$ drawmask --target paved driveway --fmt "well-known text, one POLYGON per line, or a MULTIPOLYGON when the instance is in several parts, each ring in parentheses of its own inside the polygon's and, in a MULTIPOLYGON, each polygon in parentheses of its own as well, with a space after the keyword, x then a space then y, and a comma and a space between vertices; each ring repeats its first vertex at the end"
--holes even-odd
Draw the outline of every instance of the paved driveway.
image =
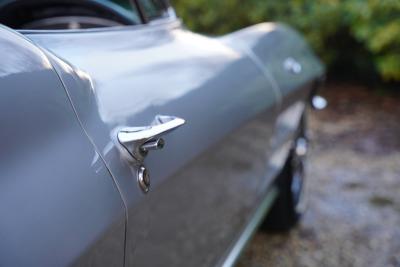
POLYGON ((329 108, 319 113, 310 115, 310 128, 313 139, 313 146, 310 154, 308 171, 309 208, 299 226, 288 234, 264 233, 260 231, 256 234, 238 263, 238 267, 265 266, 377 266, 400 266, 400 95, 381 95, 356 86, 340 85, 332 85, 324 92, 330 103, 329 108))

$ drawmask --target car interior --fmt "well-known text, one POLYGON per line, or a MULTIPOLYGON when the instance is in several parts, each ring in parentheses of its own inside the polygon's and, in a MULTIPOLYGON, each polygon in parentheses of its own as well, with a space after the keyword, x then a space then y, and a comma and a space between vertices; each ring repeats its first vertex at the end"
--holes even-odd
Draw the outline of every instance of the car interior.
POLYGON ((113 1, 99 0, 13 0, 11 1, 0 1, 0 23, 14 29, 46 30, 69 29, 83 29, 104 27, 141 24, 140 16, 136 14, 129 1, 130 0, 115 0, 113 1))

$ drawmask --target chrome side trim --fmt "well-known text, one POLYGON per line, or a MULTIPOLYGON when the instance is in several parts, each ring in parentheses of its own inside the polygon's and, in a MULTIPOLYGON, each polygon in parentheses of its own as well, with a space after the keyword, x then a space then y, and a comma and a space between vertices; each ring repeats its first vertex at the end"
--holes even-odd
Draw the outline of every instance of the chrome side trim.
POLYGON ((254 214, 251 219, 246 225, 236 242, 231 249, 228 254, 223 261, 216 266, 229 267, 234 266, 239 257, 253 235, 256 231, 258 227, 271 207, 279 192, 277 186, 273 185, 268 191, 268 192, 257 209, 255 210, 254 214))
POLYGON ((94 28, 82 29, 71 29, 49 30, 42 30, 16 29, 16 31, 24 35, 31 34, 71 34, 78 33, 83 34, 87 33, 110 32, 117 32, 137 30, 147 30, 157 28, 163 28, 167 27, 171 29, 182 27, 182 21, 178 18, 176 19, 164 19, 158 23, 152 23, 132 25, 127 25, 107 27, 94 28))

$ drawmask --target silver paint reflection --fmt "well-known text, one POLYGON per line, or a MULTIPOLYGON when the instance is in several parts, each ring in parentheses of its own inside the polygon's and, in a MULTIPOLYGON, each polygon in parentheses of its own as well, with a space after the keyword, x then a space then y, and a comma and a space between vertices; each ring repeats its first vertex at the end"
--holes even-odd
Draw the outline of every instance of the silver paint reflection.
POLYGON ((70 265, 123 266, 125 222, 125 212, 121 198, 103 161, 93 160, 97 153, 78 122, 62 84, 44 54, 26 39, 0 26, 0 42, 1 52, 0 71, 0 119, 1 123, 0 140, 0 215, 0 266, 65 266, 70 265))

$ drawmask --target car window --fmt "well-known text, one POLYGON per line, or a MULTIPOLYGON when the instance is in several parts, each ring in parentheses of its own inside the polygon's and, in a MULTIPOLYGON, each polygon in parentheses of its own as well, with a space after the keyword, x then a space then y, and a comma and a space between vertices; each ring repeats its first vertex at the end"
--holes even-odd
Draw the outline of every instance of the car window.
POLYGON ((14 29, 31 30, 52 30, 75 29, 82 29, 142 24, 142 21, 135 5, 131 4, 129 0, 90 0, 85 1, 79 0, 48 0, 44 1, 22 0, 0 0, 0 23, 14 29))
POLYGON ((143 11, 144 14, 148 20, 153 20, 159 18, 167 17, 168 16, 167 9, 167 5, 165 1, 161 0, 140 0, 141 7, 143 11))
POLYGON ((105 0, 105 2, 110 2, 120 7, 125 11, 124 13, 135 20, 136 21, 140 21, 140 16, 138 11, 135 6, 133 6, 131 1, 129 0, 105 0))
POLYGON ((130 0, 106 0, 107 2, 111 2, 118 5, 123 8, 127 11, 137 13, 136 10, 133 9, 131 4, 130 0))

